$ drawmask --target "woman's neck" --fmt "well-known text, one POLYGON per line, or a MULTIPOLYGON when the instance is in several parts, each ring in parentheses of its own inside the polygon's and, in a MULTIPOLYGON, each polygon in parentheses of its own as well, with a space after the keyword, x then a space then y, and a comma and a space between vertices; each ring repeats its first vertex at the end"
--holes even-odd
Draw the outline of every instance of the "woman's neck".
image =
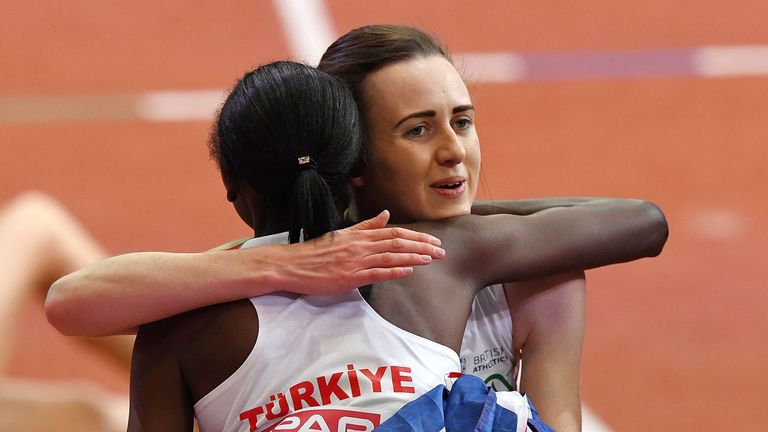
POLYGON ((264 218, 254 218, 252 226, 253 226, 255 236, 258 237, 266 236, 283 232, 288 231, 288 226, 282 221, 278 222, 264 218))

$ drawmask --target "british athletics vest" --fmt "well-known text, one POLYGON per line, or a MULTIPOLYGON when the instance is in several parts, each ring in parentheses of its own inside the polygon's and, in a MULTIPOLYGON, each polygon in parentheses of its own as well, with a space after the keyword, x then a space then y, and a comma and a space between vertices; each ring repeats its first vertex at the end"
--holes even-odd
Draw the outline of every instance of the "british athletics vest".
POLYGON ((508 391, 517 389, 517 370, 518 358, 512 351, 512 333, 513 325, 502 284, 496 284, 485 288, 477 294, 472 306, 472 310, 467 322, 462 342, 460 359, 463 373, 477 376, 483 379, 487 386, 497 391, 508 391))

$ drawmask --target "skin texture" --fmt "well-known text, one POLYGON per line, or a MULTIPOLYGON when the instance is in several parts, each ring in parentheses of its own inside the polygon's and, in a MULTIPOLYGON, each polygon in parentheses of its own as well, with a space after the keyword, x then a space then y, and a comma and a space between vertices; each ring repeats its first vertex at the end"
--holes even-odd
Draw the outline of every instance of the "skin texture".
POLYGON ((425 265, 444 256, 439 239, 429 235, 399 228, 386 228, 389 212, 382 212, 374 217, 346 229, 301 244, 269 246, 245 250, 234 260, 231 251, 217 250, 206 253, 186 254, 153 252, 121 255, 94 263, 59 279, 51 286, 46 299, 46 312, 49 322, 64 334, 82 336, 100 336, 121 333, 134 333, 138 325, 208 305, 280 291, 320 294, 330 294, 389 279, 405 277, 413 273, 413 266, 425 265), (104 308, 105 304, 126 305, 126 295, 130 300, 131 308, 123 307, 114 310, 104 308))
POLYGON ((476 193, 480 167, 480 154, 479 141, 474 125, 474 111, 469 93, 463 81, 451 64, 443 58, 436 56, 391 64, 370 75, 364 82, 364 94, 370 103, 367 114, 373 163, 366 167, 362 177, 354 180, 356 202, 362 215, 378 212, 376 208, 390 208, 395 223, 405 223, 421 220, 434 220, 469 213, 476 193), (450 190, 436 186, 453 183, 460 185, 450 190))
POLYGON ((560 431, 581 431, 580 371, 586 316, 586 283, 583 271, 555 276, 512 284, 504 284, 510 310, 513 320, 513 349, 522 354, 524 364, 521 375, 520 390, 531 398, 545 422, 560 431))

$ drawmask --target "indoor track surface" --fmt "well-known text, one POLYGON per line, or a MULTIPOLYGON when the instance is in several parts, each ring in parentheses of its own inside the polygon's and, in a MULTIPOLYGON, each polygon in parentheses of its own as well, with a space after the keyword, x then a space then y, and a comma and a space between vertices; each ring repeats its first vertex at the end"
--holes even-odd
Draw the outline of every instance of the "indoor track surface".
MULTIPOLYGON (((247 69, 268 61, 290 57, 312 61, 329 41, 351 28, 379 21, 412 24, 436 33, 449 48, 471 85, 483 153, 482 198, 500 199, 573 195, 636 197, 656 202, 667 214, 671 236, 660 257, 588 272, 588 325, 583 363, 582 398, 591 411, 614 431, 719 430, 764 431, 768 426, 768 286, 766 282, 768 222, 768 1, 740 1, 550 2, 491 0, 479 2, 393 0, 369 3, 358 0, 193 2, 174 0, 148 2, 32 1, 8 0, 0 8, 0 203, 26 190, 44 191, 62 202, 111 253, 147 250, 198 251, 250 234, 225 200, 225 192, 205 147, 212 112, 224 91, 247 69)), ((127 378, 48 326, 37 304, 30 304, 18 332, 11 372, 17 376, 55 379, 90 378, 118 392, 127 392, 127 378)))

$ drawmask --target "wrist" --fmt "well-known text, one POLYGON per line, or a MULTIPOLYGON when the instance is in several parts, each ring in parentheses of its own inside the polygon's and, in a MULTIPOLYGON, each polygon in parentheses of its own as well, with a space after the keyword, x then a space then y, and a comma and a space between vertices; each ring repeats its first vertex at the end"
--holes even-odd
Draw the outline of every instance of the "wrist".
POLYGON ((297 290, 300 285, 300 275, 295 265, 297 258, 292 252, 295 245, 270 245, 256 248, 238 250, 244 254, 238 258, 237 285, 237 291, 242 293, 243 297, 251 297, 269 294, 281 291, 302 293, 297 290))

